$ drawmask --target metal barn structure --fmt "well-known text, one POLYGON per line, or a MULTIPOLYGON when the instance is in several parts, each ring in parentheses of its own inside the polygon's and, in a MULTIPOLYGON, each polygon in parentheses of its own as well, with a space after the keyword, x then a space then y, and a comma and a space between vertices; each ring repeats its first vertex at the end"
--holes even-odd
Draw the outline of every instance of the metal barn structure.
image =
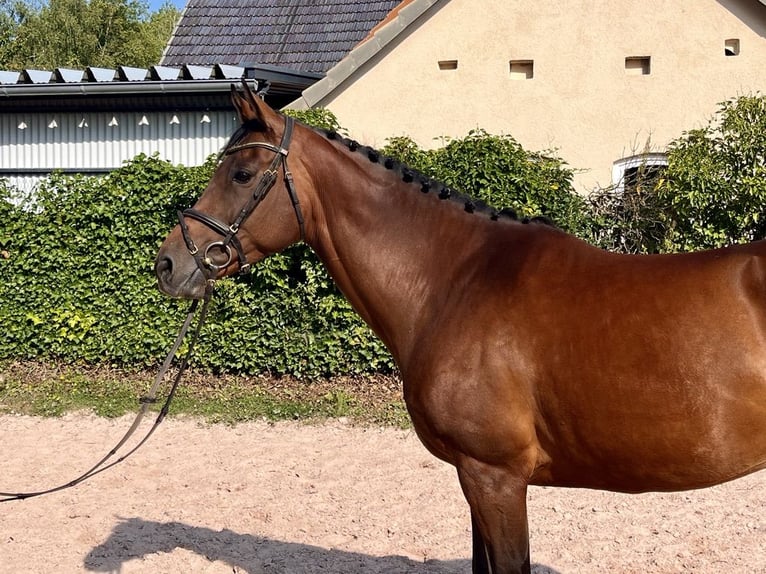
POLYGON ((322 77, 318 74, 305 73, 268 66, 184 66, 178 67, 154 66, 148 69, 121 67, 114 69, 88 68, 84 70, 57 69, 53 71, 25 70, 18 72, 0 71, 0 176, 23 194, 29 193, 40 180, 52 172, 99 174, 113 170, 139 154, 154 154, 175 164, 199 165, 223 146, 236 126, 236 118, 230 102, 230 86, 245 77, 269 88, 266 98, 273 107, 281 107, 296 98, 302 90, 322 77))

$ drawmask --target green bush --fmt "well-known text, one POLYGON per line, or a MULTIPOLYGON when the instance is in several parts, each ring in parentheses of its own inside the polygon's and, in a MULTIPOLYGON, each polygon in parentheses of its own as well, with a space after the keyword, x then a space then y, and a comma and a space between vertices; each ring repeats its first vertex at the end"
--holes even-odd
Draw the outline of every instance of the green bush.
POLYGON ((668 147, 668 169, 657 188, 658 197, 666 204, 669 249, 687 251, 752 241, 766 237, 766 101, 766 97, 759 94, 734 98, 720 104, 717 114, 705 127, 687 132, 668 147))
MULTIPOLYGON (((96 362, 131 366, 156 364, 161 359, 181 321, 185 304, 170 299, 158 292, 152 266, 159 244, 176 223, 176 210, 192 204, 211 175, 212 163, 196 168, 176 167, 155 157, 140 156, 102 179, 53 175, 39 189, 33 210, 23 210, 3 200, 0 206, 5 221, 0 246, 9 256, 0 260, 0 325, 0 359, 35 359, 96 362)), ((260 264, 252 276, 220 283, 221 296, 216 297, 195 358, 196 366, 215 371, 288 374, 307 376, 392 370, 389 355, 334 288, 319 263, 304 246, 297 246, 260 264)))
POLYGON ((630 252, 651 253, 701 250, 766 238, 766 98, 761 95, 750 95, 731 99, 720 104, 716 114, 704 127, 686 132, 672 142, 667 149, 668 166, 659 177, 639 178, 638 184, 618 194, 610 190, 602 190, 588 197, 591 241, 607 249, 630 252))
POLYGON ((173 225, 174 209, 189 203, 209 176, 210 166, 186 169, 174 167, 156 158, 141 156, 102 179, 53 175, 39 187, 34 205, 24 209, 5 203, 3 247, 8 256, 0 261, 0 325, 0 358, 36 358, 135 363, 151 363, 165 345, 178 317, 177 304, 161 296, 153 285, 153 258, 161 239, 173 225))
POLYGON ((343 131, 336 117, 332 112, 325 108, 314 108, 305 110, 285 110, 286 114, 304 123, 314 127, 326 130, 334 131, 339 133, 343 131))

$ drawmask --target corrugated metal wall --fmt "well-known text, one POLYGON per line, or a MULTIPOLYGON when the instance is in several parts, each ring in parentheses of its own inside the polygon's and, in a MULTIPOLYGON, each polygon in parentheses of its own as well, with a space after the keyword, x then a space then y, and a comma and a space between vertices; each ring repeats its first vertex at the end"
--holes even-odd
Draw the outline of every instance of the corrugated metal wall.
POLYGON ((94 173, 104 172, 116 168, 141 153, 149 155, 158 153, 160 157, 173 163, 190 166, 202 164, 208 156, 220 150, 239 123, 233 111, 164 112, 142 113, 61 113, 39 114, 8 113, 0 114, 0 176, 22 191, 28 192, 41 177, 54 170, 94 173))

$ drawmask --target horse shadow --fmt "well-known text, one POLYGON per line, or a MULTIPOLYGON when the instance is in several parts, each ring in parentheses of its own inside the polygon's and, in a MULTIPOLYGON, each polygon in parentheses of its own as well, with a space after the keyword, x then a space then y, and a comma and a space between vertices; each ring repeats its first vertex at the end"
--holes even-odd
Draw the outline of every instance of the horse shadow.
MULTIPOLYGON (((226 529, 220 531, 176 522, 157 522, 134 518, 120 519, 107 540, 92 549, 84 559, 84 566, 87 571, 97 572, 120 573, 126 562, 159 553, 168 553, 178 548, 190 551, 212 562, 221 561, 232 567, 233 572, 252 574, 312 574, 316 572, 332 572, 336 574, 357 574, 365 572, 383 572, 395 574, 464 574, 471 569, 470 560, 429 560, 421 562, 402 556, 376 556, 271 539, 264 537, 239 533, 226 529)), ((532 571, 536 574, 559 574, 545 566, 535 565, 532 571)))

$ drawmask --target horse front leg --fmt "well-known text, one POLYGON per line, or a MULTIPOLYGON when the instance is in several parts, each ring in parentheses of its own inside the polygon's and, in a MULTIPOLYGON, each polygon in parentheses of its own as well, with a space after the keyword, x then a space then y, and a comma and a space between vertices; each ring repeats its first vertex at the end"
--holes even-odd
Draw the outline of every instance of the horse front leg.
POLYGON ((475 513, 472 509, 471 514, 472 538, 472 574, 491 574, 488 559, 487 548, 478 525, 475 513))
POLYGON ((473 537, 473 574, 531 574, 531 568, 526 504, 527 492, 527 481, 507 469, 482 464, 475 460, 459 465, 458 472, 461 486, 471 509, 472 523, 475 530, 473 537))

